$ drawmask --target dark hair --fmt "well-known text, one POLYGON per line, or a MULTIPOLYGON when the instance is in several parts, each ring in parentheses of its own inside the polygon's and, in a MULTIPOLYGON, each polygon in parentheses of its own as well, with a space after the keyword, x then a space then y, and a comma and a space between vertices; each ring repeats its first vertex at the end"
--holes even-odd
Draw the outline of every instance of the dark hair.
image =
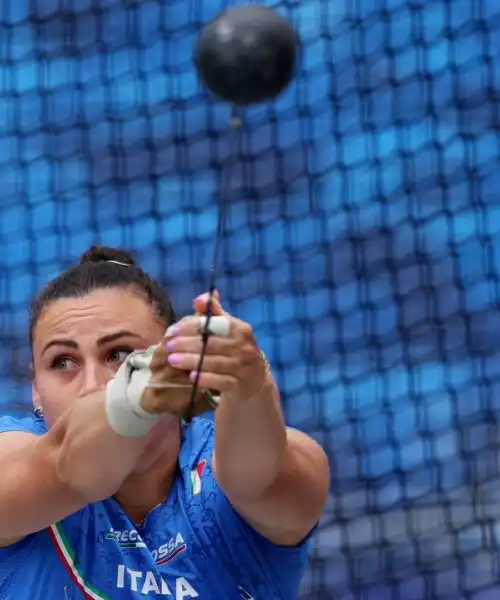
POLYGON ((149 301, 159 317, 164 323, 166 327, 175 321, 175 317, 171 303, 166 292, 157 282, 138 267, 130 253, 120 249, 97 246, 93 246, 81 256, 78 263, 72 266, 47 284, 41 291, 32 303, 30 325, 30 342, 33 343, 34 331, 38 321, 44 309, 51 303, 60 299, 82 297, 98 289, 131 287, 142 294, 149 301))

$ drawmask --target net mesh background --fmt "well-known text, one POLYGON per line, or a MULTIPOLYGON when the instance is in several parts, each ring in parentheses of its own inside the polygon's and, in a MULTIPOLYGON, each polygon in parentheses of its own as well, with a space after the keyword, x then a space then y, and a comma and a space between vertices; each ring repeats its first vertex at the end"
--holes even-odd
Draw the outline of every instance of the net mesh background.
MULTIPOLYGON (((500 165, 500 5, 494 0, 286 0, 274 6, 295 25, 303 41, 299 79, 277 102, 246 111, 245 138, 231 192, 230 227, 225 239, 219 288, 228 309, 252 324, 280 382, 288 423, 311 434, 326 447, 332 466, 331 498, 315 537, 313 557, 303 587, 303 600, 498 598, 500 513, 499 426, 500 165)), ((216 227, 218 191, 222 165, 229 152, 228 108, 212 100, 197 82, 190 57, 199 27, 228 4, 219 1, 3 0, 0 4, 0 309, 2 353, 0 391, 3 403, 29 402, 27 305, 37 289, 94 242, 134 249, 144 268, 165 282, 180 312, 188 312, 192 298, 204 291, 216 227)))

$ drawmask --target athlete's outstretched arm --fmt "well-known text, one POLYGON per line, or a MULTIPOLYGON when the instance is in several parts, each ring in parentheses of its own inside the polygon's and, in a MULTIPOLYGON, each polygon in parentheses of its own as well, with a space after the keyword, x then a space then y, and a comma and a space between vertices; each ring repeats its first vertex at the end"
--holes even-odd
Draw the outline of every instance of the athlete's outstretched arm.
POLYGON ((87 503, 104 499, 114 494, 135 465, 146 444, 147 437, 124 437, 114 432, 107 419, 105 407, 105 390, 77 400, 45 435, 37 436, 22 432, 6 432, 0 435, 0 545, 7 545, 33 532, 38 531, 78 510, 87 503))
POLYGON ((235 398, 226 398, 227 402, 222 402, 216 413, 216 448, 213 462, 214 472, 218 482, 233 506, 256 530, 276 544, 293 546, 301 542, 317 523, 324 509, 329 487, 329 467, 325 453, 316 442, 301 432, 285 428, 277 416, 281 412, 279 406, 279 395, 274 382, 270 381, 255 397, 240 401, 235 398))
MULTIPOLYGON (((266 366, 249 325, 227 315, 231 322, 228 338, 214 337, 209 338, 200 385, 207 388, 222 390, 221 401, 215 415, 216 439, 213 466, 216 479, 233 506, 255 529, 277 544, 294 545, 301 541, 315 525, 324 509, 329 487, 329 470, 327 458, 319 444, 300 432, 286 429, 280 403, 279 393, 270 373, 266 373, 266 366)), ((172 362, 184 369, 196 369, 200 347, 199 320, 195 317, 178 324, 168 348, 175 356, 172 362)), ((207 296, 195 300, 195 309, 199 315, 205 313, 207 296)), ((217 300, 212 314, 225 315, 217 300)))

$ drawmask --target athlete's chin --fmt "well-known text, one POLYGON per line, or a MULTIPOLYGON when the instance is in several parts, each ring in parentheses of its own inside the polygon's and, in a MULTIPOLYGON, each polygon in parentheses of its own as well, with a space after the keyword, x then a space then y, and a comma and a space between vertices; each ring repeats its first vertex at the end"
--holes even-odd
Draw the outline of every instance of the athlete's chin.
POLYGON ((165 460, 166 462, 171 458, 176 461, 180 447, 180 423, 177 417, 171 415, 167 415, 161 417, 155 427, 151 430, 147 444, 133 471, 133 474, 141 474, 150 470, 152 466, 161 461, 165 460))

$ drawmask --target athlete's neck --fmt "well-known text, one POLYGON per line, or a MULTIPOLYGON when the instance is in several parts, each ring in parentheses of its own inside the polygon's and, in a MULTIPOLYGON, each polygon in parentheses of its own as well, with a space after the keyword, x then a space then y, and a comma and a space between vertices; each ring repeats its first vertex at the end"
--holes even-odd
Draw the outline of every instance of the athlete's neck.
POLYGON ((178 420, 169 420, 158 425, 152 433, 151 440, 143 454, 135 470, 125 481, 114 497, 131 520, 138 525, 142 523, 150 510, 164 501, 168 495, 171 488, 177 472, 178 456, 180 448, 180 429, 178 420))

